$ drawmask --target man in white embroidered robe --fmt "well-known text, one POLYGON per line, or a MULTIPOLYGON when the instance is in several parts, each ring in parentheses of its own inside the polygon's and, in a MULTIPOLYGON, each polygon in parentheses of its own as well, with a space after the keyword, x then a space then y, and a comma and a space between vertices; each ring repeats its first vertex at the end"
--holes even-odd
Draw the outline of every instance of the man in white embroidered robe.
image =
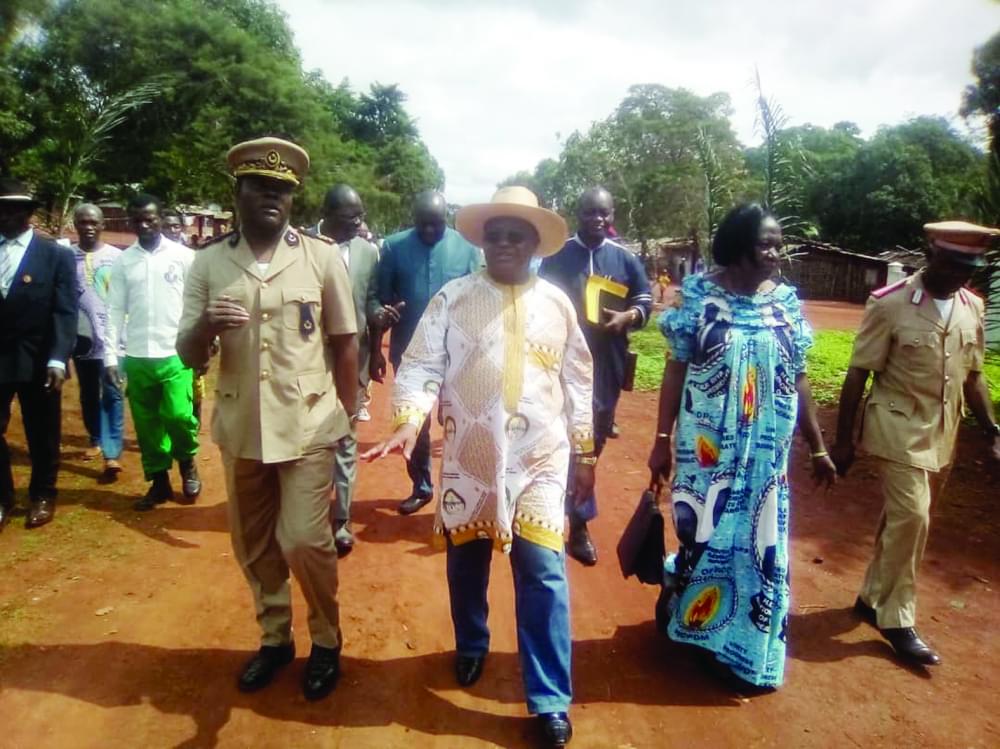
POLYGON ((502 188, 490 203, 464 207, 456 217, 457 230, 485 251, 487 270, 449 282, 430 302, 403 357, 394 389, 394 436, 362 456, 370 460, 396 450, 411 452, 421 423, 440 398, 445 434, 435 538, 447 545, 447 570, 457 648, 456 675, 460 685, 470 685, 480 677, 488 648, 487 589, 491 552, 495 546, 510 555, 514 575, 519 649, 529 711, 537 716, 549 746, 564 746, 572 733, 567 713, 571 697, 569 603, 563 547, 564 503, 569 460, 579 463, 573 495, 585 499, 593 484, 592 359, 571 302, 560 289, 529 272, 530 257, 558 251, 567 230, 559 215, 538 207, 536 197, 523 187, 502 188))

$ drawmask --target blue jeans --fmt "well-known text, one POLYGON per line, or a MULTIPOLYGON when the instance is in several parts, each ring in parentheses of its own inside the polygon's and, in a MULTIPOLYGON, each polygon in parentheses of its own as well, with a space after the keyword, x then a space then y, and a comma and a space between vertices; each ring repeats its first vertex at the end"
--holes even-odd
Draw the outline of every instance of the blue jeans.
POLYGON ((430 428, 431 416, 429 415, 425 420, 419 432, 415 446, 410 459, 407 463, 407 471, 412 483, 412 494, 415 495, 428 497, 433 495, 433 485, 431 477, 431 449, 430 428))
POLYGON ((105 370, 102 360, 78 358, 74 360, 79 381, 79 395, 82 414, 85 427, 90 437, 91 445, 100 447, 105 459, 119 460, 123 449, 124 403, 122 393, 118 388, 108 382, 104 375, 105 370))
MULTIPOLYGON (((518 646, 522 675, 528 710, 531 714, 567 712, 572 699, 569 600, 564 553, 548 549, 515 536, 510 557, 514 581, 518 646)), ((447 573, 452 616, 456 639, 456 650, 459 655, 478 657, 488 653, 490 636, 487 622, 488 612, 487 591, 493 545, 491 540, 481 539, 456 546, 448 540, 447 557, 447 573)))

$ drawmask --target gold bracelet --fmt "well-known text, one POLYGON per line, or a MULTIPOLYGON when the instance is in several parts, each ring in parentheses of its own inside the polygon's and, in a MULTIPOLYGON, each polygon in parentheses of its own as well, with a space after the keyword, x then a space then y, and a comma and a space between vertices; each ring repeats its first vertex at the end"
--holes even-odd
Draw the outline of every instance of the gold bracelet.
POLYGON ((576 456, 575 461, 577 464, 595 466, 597 463, 597 456, 576 456))
POLYGON ((828 457, 829 453, 825 450, 815 452, 811 453, 811 458, 816 459, 814 458, 828 457))
POLYGON ((670 432, 658 432, 656 435, 656 439, 668 439, 672 436, 670 432))

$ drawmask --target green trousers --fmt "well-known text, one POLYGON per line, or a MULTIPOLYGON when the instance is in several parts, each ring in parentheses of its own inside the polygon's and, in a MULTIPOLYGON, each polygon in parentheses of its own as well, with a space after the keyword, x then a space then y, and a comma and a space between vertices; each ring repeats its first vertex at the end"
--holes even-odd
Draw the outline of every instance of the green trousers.
POLYGON ((141 453, 141 460, 146 480, 152 480, 154 474, 170 470, 173 460, 184 461, 192 459, 198 451, 198 423, 193 412, 193 372, 184 366, 177 355, 165 358, 147 358, 125 357, 123 367, 127 382, 127 395, 141 453))

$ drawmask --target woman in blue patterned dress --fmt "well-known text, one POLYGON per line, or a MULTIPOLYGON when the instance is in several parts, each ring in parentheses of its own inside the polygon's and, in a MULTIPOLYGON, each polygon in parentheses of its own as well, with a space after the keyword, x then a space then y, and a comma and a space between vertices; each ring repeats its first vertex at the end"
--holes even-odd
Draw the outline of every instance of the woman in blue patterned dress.
POLYGON ((683 281, 679 304, 662 315, 660 324, 671 354, 662 381, 657 434, 648 464, 655 477, 667 479, 675 462, 672 490, 673 518, 681 549, 666 560, 663 601, 669 616, 667 631, 672 640, 703 647, 740 679, 760 687, 777 687, 782 683, 789 602, 788 555, 789 491, 786 466, 796 423, 810 445, 815 481, 832 484, 837 474, 824 446, 805 372, 805 355, 813 339, 793 287, 773 282, 782 251, 781 229, 774 217, 755 204, 735 207, 720 224, 711 248, 717 268, 703 274, 692 274, 683 281), (671 460, 670 435, 674 434, 676 461, 671 460))

